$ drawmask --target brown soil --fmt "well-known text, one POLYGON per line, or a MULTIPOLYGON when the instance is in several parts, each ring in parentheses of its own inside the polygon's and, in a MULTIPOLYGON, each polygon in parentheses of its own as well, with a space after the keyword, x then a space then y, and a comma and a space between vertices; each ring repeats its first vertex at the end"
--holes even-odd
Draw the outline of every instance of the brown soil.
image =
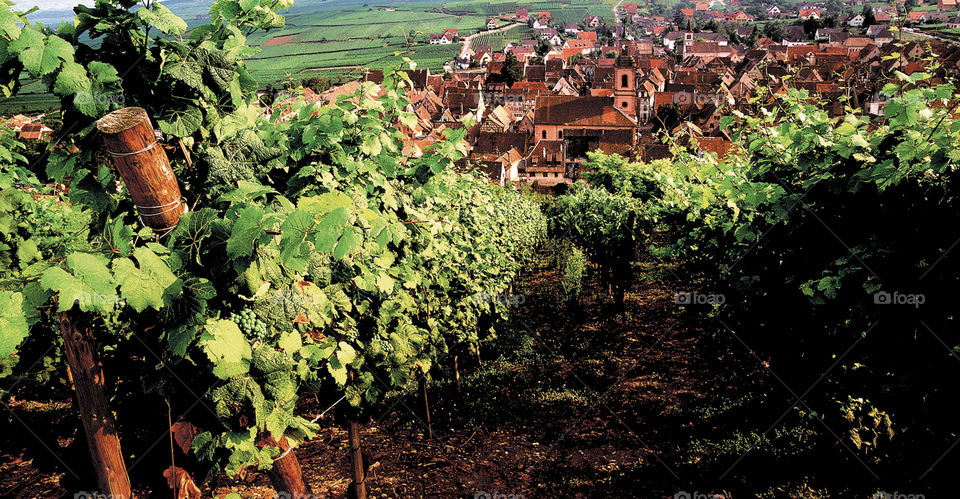
MULTIPOLYGON (((526 497, 591 496, 603 490, 621 497, 672 497, 681 485, 676 476, 682 472, 675 451, 691 438, 698 418, 678 408, 704 405, 712 398, 727 397, 734 388, 718 381, 718 374, 705 364, 699 332, 684 327, 671 300, 675 290, 662 276, 669 274, 651 266, 626 296, 627 314, 616 311, 597 283, 591 280, 579 311, 560 313, 555 295, 557 277, 553 271, 542 269, 528 274, 517 289, 528 297, 519 308, 509 334, 525 336, 531 353, 511 360, 510 347, 485 346, 483 365, 461 359, 464 390, 458 395, 449 382, 431 387, 434 439, 427 439, 419 399, 413 395, 388 403, 384 415, 363 425, 362 431, 370 497, 472 496, 477 493, 522 494, 526 497), (539 389, 539 382, 557 389, 539 389)), ((68 494, 67 473, 39 442, 15 447, 0 440, 0 497, 56 497, 68 494)), ((313 492, 342 498, 350 482, 347 432, 328 415, 318 437, 295 450, 313 492)), ((48 421, 43 443, 59 453, 71 442, 75 419, 68 399, 57 402, 15 400, 10 409, 25 421, 48 421)), ((201 485, 205 496, 235 492, 244 497, 274 497, 269 479, 261 472, 251 471, 242 478, 209 480, 201 485)), ((304 415, 317 415, 325 406, 305 396, 300 407, 304 415)), ((168 496, 169 492, 140 489, 140 494, 168 496)), ((15 419, 9 428, 23 431, 15 419)))

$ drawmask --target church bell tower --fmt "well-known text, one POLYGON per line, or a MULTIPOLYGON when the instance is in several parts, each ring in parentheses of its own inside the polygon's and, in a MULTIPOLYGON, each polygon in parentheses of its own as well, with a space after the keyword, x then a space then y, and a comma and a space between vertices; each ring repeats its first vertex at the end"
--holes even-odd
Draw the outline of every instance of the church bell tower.
POLYGON ((626 47, 622 47, 620 55, 616 60, 615 69, 614 94, 614 105, 628 115, 632 117, 636 117, 636 102, 637 98, 636 87, 636 70, 634 64, 633 58, 626 54, 626 47))

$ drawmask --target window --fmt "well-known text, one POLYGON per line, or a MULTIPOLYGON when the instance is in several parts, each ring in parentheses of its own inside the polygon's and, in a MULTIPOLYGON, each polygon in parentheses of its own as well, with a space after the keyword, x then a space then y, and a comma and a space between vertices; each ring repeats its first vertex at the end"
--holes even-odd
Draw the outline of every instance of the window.
POLYGON ((558 133, 558 139, 562 139, 563 138, 563 134, 562 130, 559 130, 558 133))
POLYGON ((547 132, 548 131, 544 130, 542 132, 542 139, 546 139, 547 137, 547 132))
POLYGON ((622 108, 626 109, 628 108, 628 104, 625 100, 621 105, 622 108))
POLYGON ((628 76, 627 74, 623 74, 621 77, 621 87, 623 88, 627 88, 628 86, 628 76))

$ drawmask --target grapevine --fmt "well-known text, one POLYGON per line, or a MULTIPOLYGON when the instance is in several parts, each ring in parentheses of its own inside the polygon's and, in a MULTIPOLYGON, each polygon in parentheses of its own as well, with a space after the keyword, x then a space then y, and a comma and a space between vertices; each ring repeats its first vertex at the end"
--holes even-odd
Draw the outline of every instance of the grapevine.
POLYGON ((228 318, 239 326, 246 337, 255 339, 262 342, 266 340, 268 335, 268 331, 266 323, 257 318, 253 311, 248 308, 244 308, 239 313, 232 313, 228 318))

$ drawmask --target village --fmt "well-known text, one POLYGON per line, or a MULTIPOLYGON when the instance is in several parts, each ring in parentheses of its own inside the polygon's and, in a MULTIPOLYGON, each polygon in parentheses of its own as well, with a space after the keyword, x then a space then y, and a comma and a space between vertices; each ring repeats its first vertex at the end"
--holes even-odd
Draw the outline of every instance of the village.
MULTIPOLYGON (((928 71, 936 60, 935 79, 960 68, 960 48, 933 35, 920 34, 910 27, 934 22, 960 28, 955 0, 940 0, 928 10, 901 12, 894 6, 870 6, 856 0, 847 14, 831 14, 828 2, 803 2, 790 12, 770 3, 741 8, 738 0, 715 0, 676 10, 674 17, 641 15, 637 3, 620 3, 616 9, 616 24, 607 24, 598 16, 587 16, 579 23, 558 23, 548 11, 532 12, 522 8, 487 19, 487 30, 526 25, 535 37, 506 43, 502 51, 468 41, 443 73, 420 69, 410 71, 409 108, 418 118, 415 128, 402 128, 407 136, 405 155, 416 156, 442 136, 444 130, 472 123, 468 130, 469 155, 457 165, 464 170, 482 170, 495 184, 525 183, 544 193, 561 193, 581 176, 590 151, 601 151, 647 162, 670 157, 671 140, 722 157, 733 147, 729 130, 720 127, 718 119, 734 110, 750 113, 791 88, 807 89, 812 102, 828 102, 830 114, 840 115, 846 106, 874 116, 882 116, 885 97, 880 90, 892 74, 928 71)), ((383 70, 365 70, 362 77, 319 94, 305 88, 302 94, 280 96, 263 114, 289 108, 290 101, 302 99, 322 105, 358 91, 364 81, 383 82, 383 70)), ((25 140, 42 140, 54 132, 37 117, 17 116, 6 122, 25 140)), ((449 44, 463 40, 455 28, 427 35, 430 44, 449 44)))
MULTIPOLYGON (((561 193, 582 175, 589 151, 601 151, 647 162, 671 157, 668 136, 703 153, 726 155, 733 146, 729 131, 719 126, 719 119, 734 109, 749 114, 791 88, 807 89, 813 102, 827 102, 830 114, 839 117, 847 106, 875 116, 882 116, 886 96, 880 91, 892 74, 930 71, 933 60, 940 64, 935 80, 960 68, 960 47, 932 37, 906 42, 897 26, 896 7, 867 7, 860 13, 830 18, 837 27, 821 27, 808 34, 802 22, 827 18, 825 2, 798 3, 796 12, 786 12, 773 5, 765 7, 768 18, 799 21, 800 25, 787 25, 778 39, 772 37, 743 10, 711 11, 711 4, 697 3, 695 9, 681 9, 675 19, 639 15, 637 3, 621 3, 617 25, 603 25, 598 17, 586 17, 581 24, 556 25, 548 11, 530 13, 525 9, 487 21, 491 31, 508 22, 526 23, 533 28, 537 38, 507 44, 501 52, 488 45, 467 46, 444 74, 431 74, 426 70, 412 71, 411 110, 418 115, 418 127, 409 130, 408 153, 417 154, 438 138, 446 128, 460 126, 464 119, 475 124, 467 131, 471 152, 460 167, 483 170, 495 184, 525 183, 544 193, 561 193), (718 29, 682 30, 681 22, 718 29)), ((953 0, 939 0, 938 10, 908 13, 901 21, 905 25, 947 21, 959 25, 953 0)), ((457 37, 455 30, 431 35, 431 43, 445 43, 457 37)), ((370 71, 365 80, 382 82, 383 72, 370 71)), ((344 87, 325 97, 352 92, 344 87)))

